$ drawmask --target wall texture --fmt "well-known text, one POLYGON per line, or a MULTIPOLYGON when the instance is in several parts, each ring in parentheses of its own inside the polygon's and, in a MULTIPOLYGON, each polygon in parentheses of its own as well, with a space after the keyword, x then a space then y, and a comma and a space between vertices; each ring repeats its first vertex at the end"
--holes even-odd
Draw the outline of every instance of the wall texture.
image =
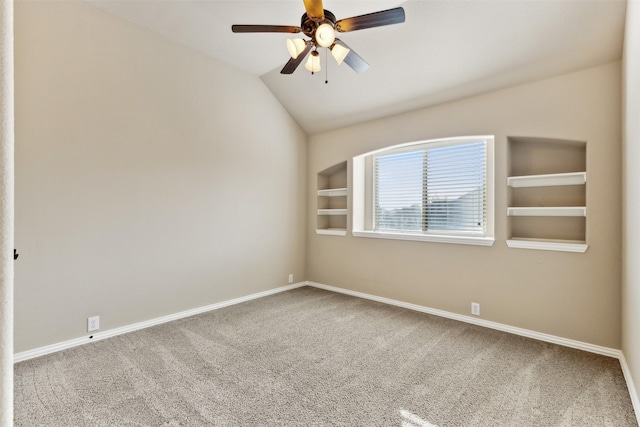
POLYGON ((0 426, 11 426, 13 422, 13 318, 14 262, 13 258, 14 238, 14 65, 13 42, 13 2, 3 0, 0 4, 0 426))
POLYGON ((509 325, 612 348, 620 348, 621 275, 620 271, 621 139, 621 65, 612 63, 587 70, 510 88, 471 98, 310 137, 308 179, 307 280, 462 314, 470 314, 470 301, 481 303, 482 318, 509 325), (316 193, 316 173, 347 159, 351 170, 352 156, 383 147, 405 142, 443 137, 486 134, 496 135, 495 174, 496 243, 491 247, 486 247, 362 238, 316 235, 313 229, 317 200, 316 193), (589 250, 583 254, 513 249, 506 247, 507 231, 507 136, 528 136, 586 141, 588 182, 586 187, 587 209, 586 233, 589 250))
MULTIPOLYGON (((640 216, 640 120, 640 56, 640 1, 629 1, 627 5, 627 15, 624 54, 624 119, 623 132, 624 136, 623 161, 623 189, 624 193, 623 214, 623 250, 622 331, 622 349, 630 369, 635 387, 640 387, 640 263, 640 224, 638 220, 640 216)), ((637 405, 640 401, 639 389, 635 389, 636 412, 640 409, 637 405)))
POLYGON ((102 331, 286 285, 289 272, 297 280, 305 280, 306 136, 258 79, 112 16, 81 1, 23 1, 15 4, 16 110, 16 243, 22 254, 16 268, 15 321, 15 351, 19 352, 86 335, 87 316, 99 315, 102 331))

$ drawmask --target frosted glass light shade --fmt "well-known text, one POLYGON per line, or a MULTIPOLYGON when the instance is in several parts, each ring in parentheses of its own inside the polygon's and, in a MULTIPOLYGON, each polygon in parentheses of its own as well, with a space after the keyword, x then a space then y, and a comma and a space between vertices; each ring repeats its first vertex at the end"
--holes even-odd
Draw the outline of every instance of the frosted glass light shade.
POLYGON ((340 65, 344 60, 351 50, 339 44, 334 44, 331 50, 332 55, 338 64, 340 65))
POLYGON ((335 30, 330 24, 324 23, 319 26, 316 30, 315 35, 316 42, 319 46, 324 47, 329 47, 334 43, 335 39, 335 30))
POLYGON ((317 51, 313 51, 309 57, 305 65, 305 68, 309 71, 313 73, 319 72, 321 70, 319 53, 317 51))
POLYGON ((286 39, 287 49, 292 59, 296 59, 304 50, 306 46, 304 39, 299 38, 297 39, 286 39))

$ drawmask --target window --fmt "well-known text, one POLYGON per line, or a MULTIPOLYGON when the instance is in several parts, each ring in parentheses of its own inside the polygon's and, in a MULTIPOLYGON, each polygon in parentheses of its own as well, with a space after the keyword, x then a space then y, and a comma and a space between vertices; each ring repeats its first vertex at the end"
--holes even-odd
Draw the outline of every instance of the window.
POLYGON ((395 146, 354 157, 354 221, 353 235, 363 237, 374 237, 485 245, 493 245, 493 136, 481 136, 423 141, 395 146))

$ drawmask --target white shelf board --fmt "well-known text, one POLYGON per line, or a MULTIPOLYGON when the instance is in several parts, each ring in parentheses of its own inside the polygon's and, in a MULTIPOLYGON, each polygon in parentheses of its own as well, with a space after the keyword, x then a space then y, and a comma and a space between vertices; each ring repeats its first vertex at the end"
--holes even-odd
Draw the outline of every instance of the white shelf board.
POLYGON ((564 186, 573 185, 584 185, 586 182, 586 172, 575 172, 571 173, 548 174, 540 175, 516 176, 508 177, 507 182, 508 186, 513 188, 524 187, 564 186))
POLYGON ((318 209, 317 215, 347 215, 347 209, 318 209))
POLYGON ((318 190, 317 194, 320 196, 332 197, 347 196, 347 188, 336 188, 332 189, 328 189, 318 190))
POLYGON ((542 216, 547 217, 586 217, 586 207, 580 206, 571 206, 567 207, 511 207, 507 208, 507 216, 534 216, 538 217, 542 216))
POLYGON ((344 229, 316 229, 316 234, 323 235, 345 236, 346 236, 348 230, 344 229))
POLYGON ((534 239, 514 238, 506 241, 508 247, 512 248, 557 251, 583 253, 589 248, 585 241, 574 241, 545 239, 534 239))

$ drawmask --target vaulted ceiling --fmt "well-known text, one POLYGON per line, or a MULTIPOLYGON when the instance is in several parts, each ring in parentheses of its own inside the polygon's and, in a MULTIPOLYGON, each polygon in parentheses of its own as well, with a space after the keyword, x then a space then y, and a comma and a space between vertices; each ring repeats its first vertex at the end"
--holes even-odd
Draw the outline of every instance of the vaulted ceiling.
POLYGON ((461 0, 367 1, 324 0, 324 8, 332 12, 340 19, 400 6, 405 9, 406 23, 340 34, 340 38, 371 65, 365 73, 357 74, 345 64, 339 66, 321 49, 323 71, 312 75, 301 66, 291 75, 281 75, 280 70, 289 59, 285 42, 292 34, 272 33, 235 34, 231 32, 231 24, 299 25, 304 10, 303 0, 250 1, 188 0, 88 0, 91 4, 259 77, 307 134, 313 134, 530 81, 619 60, 622 53, 626 0, 461 0))

